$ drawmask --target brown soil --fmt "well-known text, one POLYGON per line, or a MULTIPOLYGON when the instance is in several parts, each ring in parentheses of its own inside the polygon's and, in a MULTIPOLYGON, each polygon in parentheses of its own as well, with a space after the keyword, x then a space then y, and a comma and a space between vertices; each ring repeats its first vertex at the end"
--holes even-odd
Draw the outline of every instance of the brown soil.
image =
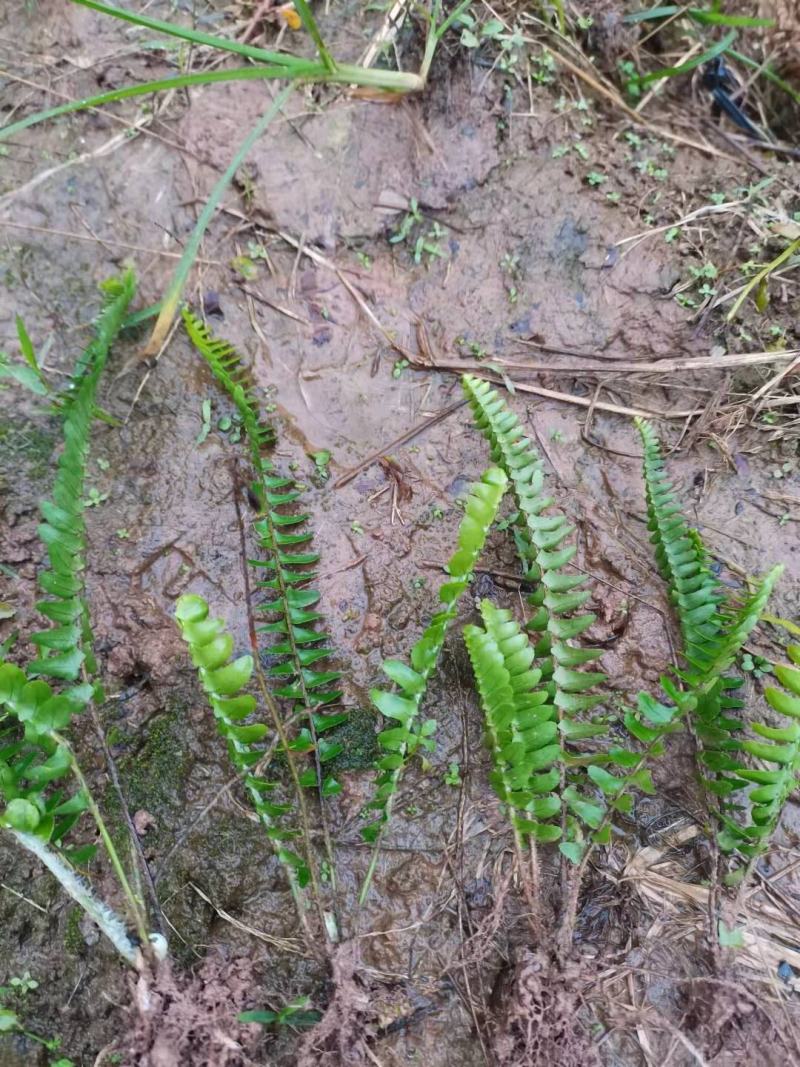
MULTIPOLYGON (((404 366, 393 340, 419 359, 496 374, 501 361, 547 367, 519 372, 519 382, 581 398, 584 408, 520 390, 509 400, 547 456, 555 497, 579 529, 578 565, 594 576, 595 641, 615 700, 652 688, 672 658, 668 605, 647 543, 637 438, 629 419, 584 405, 592 399, 662 411, 710 406, 684 438, 682 420, 662 423, 682 497, 731 584, 777 560, 788 567, 771 609, 784 618, 800 619, 797 439, 719 412, 731 395, 752 391, 777 368, 632 377, 629 372, 585 370, 569 350, 640 361, 763 349, 779 330, 788 348, 798 347, 796 281, 780 284, 767 316, 745 315, 746 334, 677 304, 670 289, 704 261, 718 264, 722 284, 734 284, 742 239, 737 219, 619 247, 615 242, 680 215, 762 177, 740 155, 714 156, 638 131, 571 77, 523 90, 458 46, 456 37, 440 51, 426 95, 395 105, 303 90, 254 151, 206 236, 189 297, 246 356, 276 409, 276 463, 308 482, 326 617, 355 714, 339 770, 345 789, 329 808, 338 859, 345 941, 330 970, 300 950, 286 880, 235 790, 220 795, 232 773, 171 618, 176 598, 187 589, 209 598, 244 648, 248 632, 234 484, 239 449, 217 425, 229 408, 179 330, 145 382, 135 357, 145 334, 127 335, 117 344, 100 401, 121 423, 94 427, 92 483, 107 499, 86 511, 90 539, 88 591, 108 692, 104 727, 154 877, 174 958, 173 972, 158 979, 144 1014, 122 968, 46 873, 0 841, 0 981, 27 971, 41 983, 23 1004, 27 1029, 64 1039, 60 1053, 78 1064, 246 1064, 514 1064, 765 1063, 752 989, 770 1001, 769 1024, 786 1063, 797 1055, 795 1010, 774 974, 771 988, 734 965, 723 973, 730 995, 714 1029, 705 1010, 712 953, 702 919, 640 895, 625 871, 631 853, 657 842, 692 884, 709 879, 708 846, 669 843, 674 828, 704 821, 688 739, 678 739, 654 771, 659 796, 639 801, 604 869, 591 877, 578 922, 575 963, 557 971, 529 938, 502 816, 490 791, 469 662, 455 630, 430 694, 430 714, 440 721, 432 770, 407 775, 366 906, 354 906, 370 855, 359 839, 359 812, 370 791, 375 724, 367 695, 386 656, 404 657, 429 616, 460 513, 457 500, 487 461, 463 407, 396 449, 391 441, 459 398, 455 373, 404 366), (254 1031, 235 1022, 241 1009, 276 1008, 303 993, 325 1015, 313 1033, 254 1031), (415 264, 412 245, 387 241, 414 197, 441 252, 415 264), (340 489, 334 482, 383 446, 393 464, 369 464, 340 489), (213 400, 213 431, 198 444, 203 400, 213 400), (330 450, 330 480, 318 479, 310 453, 330 450), (381 333, 353 300, 353 286, 384 329, 381 333), (460 764, 461 787, 443 782, 451 762, 460 764), (319 257, 300 255, 281 233, 311 247, 319 257), (244 280, 235 257, 252 260, 244 280)), ((99 282, 130 260, 140 281, 139 307, 158 299, 209 190, 268 99, 252 81, 179 93, 133 137, 105 111, 71 116, 23 132, 0 158, 0 349, 13 350, 18 312, 54 374, 67 371, 87 338, 99 282)), ((164 58, 123 27, 84 8, 41 0, 0 10, 0 113, 4 121, 48 104, 163 73, 164 58)), ((59 427, 25 398, 10 392, 0 419, 0 596, 17 610, 0 632, 22 631, 14 656, 28 656, 41 551, 36 504, 50 486, 59 427)), ((476 594, 518 603, 513 546, 494 533, 476 594)), ((354 56, 382 17, 343 9, 322 20, 334 53, 354 56)), ((710 116, 687 83, 669 87, 646 113, 656 126, 671 126, 678 105, 698 124, 710 116)), ((87 724, 75 733, 83 765, 120 828, 121 817, 94 734, 87 724)), ((759 868, 762 879, 791 866, 800 826, 791 800, 775 851, 759 868)), ((765 156, 782 209, 797 212, 797 163, 765 156)), ((0 1065, 45 1064, 48 1057, 29 1038, 0 1036, 0 1065)), ((614 70, 621 39, 598 15, 594 44, 600 68, 614 70)), ((800 884, 791 872, 778 885, 784 913, 796 916, 800 884)), ((206 29, 229 25, 230 11, 215 3, 196 5, 206 29)), ((751 651, 777 658, 781 633, 757 637, 751 651)), ((130 124, 140 115, 133 100, 113 111, 130 124)), ((147 12, 169 18, 173 5, 157 2, 147 12)))

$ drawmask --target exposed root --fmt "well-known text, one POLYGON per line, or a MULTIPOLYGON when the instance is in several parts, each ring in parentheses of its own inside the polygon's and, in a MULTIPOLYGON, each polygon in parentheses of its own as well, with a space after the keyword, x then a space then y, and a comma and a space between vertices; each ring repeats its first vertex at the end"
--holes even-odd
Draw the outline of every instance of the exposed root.
POLYGON ((226 961, 217 956, 205 960, 197 973, 185 979, 174 975, 168 965, 162 965, 155 976, 143 974, 136 983, 135 996, 138 1019, 133 1032, 127 1040, 124 1052, 126 1067, 248 1067, 253 1062, 248 1054, 260 1036, 257 1027, 236 1023, 237 1015, 245 1006, 254 984, 252 964, 246 959, 226 961))
POLYGON ((493 1048, 497 1064, 502 1067, 591 1067, 601 1064, 597 1052, 581 1025, 578 1015, 577 976, 565 971, 558 972, 543 955, 526 951, 511 974, 502 974, 491 997, 502 1010, 502 1019, 496 1026, 493 1038, 493 1048))
POLYGON ((334 954, 332 962, 333 996, 321 1020, 309 1033, 303 1043, 297 1061, 297 1067, 356 1067, 373 1062, 367 1050, 367 1041, 376 1035, 377 1023, 375 1011, 370 1006, 371 997, 367 984, 358 973, 360 963, 358 942, 350 941, 341 945, 334 954))

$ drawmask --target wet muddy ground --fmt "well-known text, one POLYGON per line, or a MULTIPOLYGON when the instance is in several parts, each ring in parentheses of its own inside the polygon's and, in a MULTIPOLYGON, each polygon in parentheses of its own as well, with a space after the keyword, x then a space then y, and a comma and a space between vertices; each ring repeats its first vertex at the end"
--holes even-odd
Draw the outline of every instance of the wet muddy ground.
MULTIPOLYGON (((370 855, 359 835, 359 809, 369 795, 376 723, 367 695, 384 657, 405 655, 430 616, 467 487, 486 465, 485 449, 463 406, 398 447, 393 441, 460 399, 456 373, 414 367, 439 362, 497 376, 502 363, 569 363, 525 342, 640 361, 711 354, 725 333, 715 317, 698 325, 670 294, 697 250, 653 236, 628 248, 615 242, 644 229, 641 213, 690 209, 709 192, 752 182, 747 165, 644 136, 638 147, 622 136, 628 128, 569 82, 512 90, 452 45, 439 55, 425 98, 392 104, 300 91, 238 176, 204 242, 189 299, 251 362, 278 429, 275 463, 304 481, 322 561, 318 586, 352 714, 338 768, 345 789, 330 806, 348 937, 360 937, 361 972, 349 983, 367 997, 373 1063, 486 1064, 483 1009, 502 999, 504 975, 525 944, 519 905, 502 908, 502 926, 487 935, 484 926, 507 887, 510 842, 491 792, 467 654, 454 627, 429 699, 440 728, 431 770, 407 775, 366 908, 354 903, 370 855), (421 213, 407 240, 391 242, 414 198, 421 213), (381 449, 390 461, 368 463, 339 489, 336 482, 381 449), (668 178, 648 178, 631 158, 668 169, 668 178), (329 477, 321 477, 312 456, 329 451, 329 477), (434 248, 413 260, 419 234, 434 248), (590 161, 569 150, 579 133, 590 161), (392 342, 418 357, 412 367, 392 342)), ((226 430, 227 404, 179 330, 147 378, 135 357, 145 334, 128 333, 116 346, 100 401, 122 424, 94 430, 88 593, 108 692, 103 725, 155 879, 177 969, 217 968, 207 1013, 233 1034, 235 1012, 307 995, 322 1009, 333 994, 323 968, 275 941, 297 937, 284 878, 237 791, 222 792, 232 773, 171 618, 175 600, 185 590, 206 596, 245 647, 247 633, 237 496, 244 454, 226 430), (200 441, 205 401, 211 402, 211 431, 200 441)), ((136 109, 67 117, 23 133, 0 159, 0 346, 14 348, 14 314, 21 314, 53 373, 65 373, 87 339, 100 281, 130 261, 139 277, 138 307, 158 299, 207 192, 268 100, 267 90, 250 83, 178 93, 135 133, 136 109)), ((577 371, 520 372, 520 381, 582 398, 584 407, 517 390, 509 400, 548 460, 555 497, 578 527, 578 565, 595 578, 592 631, 614 699, 654 686, 673 656, 668 608, 648 544, 637 438, 630 419, 603 411, 602 402, 666 412, 704 406, 711 394, 755 388, 761 371, 653 376, 577 371)), ((587 991, 581 1013, 605 1035, 599 1053, 607 1063, 697 1062, 673 1031, 705 1024, 687 1016, 684 979, 707 975, 707 948, 699 923, 666 948, 655 929, 663 911, 620 877, 624 856, 660 840, 664 828, 702 820, 689 750, 679 742, 654 770, 659 797, 641 801, 614 851, 617 877, 593 879, 579 923, 577 956, 587 991), (660 1021, 643 1039, 624 1012, 660 1021), (606 1012, 588 1003, 599 992, 608 999, 606 1012)), ((132 1007, 126 974, 47 874, 0 845, 0 980, 28 970, 41 984, 24 1002, 29 1029, 63 1038, 62 1052, 77 1064, 110 1063, 132 1007)), ((781 617, 800 618, 796 441, 747 427, 731 438, 717 423, 685 440, 671 461, 684 501, 731 583, 778 560, 788 566, 771 610, 781 617)), ((0 12, 3 120, 44 103, 159 75, 164 61, 136 35, 86 10, 45 2, 0 12)), ((35 574, 42 561, 36 504, 51 484, 58 426, 9 390, 0 417, 2 595, 15 609, 0 635, 34 627, 35 574)), ((460 621, 476 621, 475 597, 519 603, 514 547, 497 530, 460 621)), ((379 22, 349 4, 323 24, 336 52, 352 54, 379 22)), ((767 1062, 742 1049, 750 1015, 743 1008, 704 1052, 706 1063, 767 1062)), ((298 1037, 289 1031, 260 1041, 251 1027, 241 1038, 257 1063, 297 1063, 298 1037)), ((768 320, 751 323, 753 350, 772 324, 793 344, 796 290, 788 283, 768 320)), ((84 765, 120 822, 96 738, 86 725, 76 736, 84 765)), ((48 1063, 32 1040, 0 1037, 0 1064, 48 1063)), ((765 875, 793 860, 798 813, 790 801, 777 853, 764 866, 765 875)), ((797 166, 773 160, 788 208, 797 166)), ((667 440, 678 442, 685 420, 662 423, 667 440)), ((223 25, 226 13, 203 8, 206 28, 223 25)), ((752 650, 780 655, 767 634, 752 650)), ((780 881, 792 909, 796 882, 780 881)))

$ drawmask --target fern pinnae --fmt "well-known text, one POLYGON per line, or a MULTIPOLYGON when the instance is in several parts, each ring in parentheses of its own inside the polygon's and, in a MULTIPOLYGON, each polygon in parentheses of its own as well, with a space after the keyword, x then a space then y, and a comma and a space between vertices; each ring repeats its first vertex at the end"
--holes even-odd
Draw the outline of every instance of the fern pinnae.
POLYGON ((447 565, 449 579, 440 586, 438 596, 442 607, 432 618, 410 652, 410 666, 399 660, 385 660, 381 668, 397 688, 392 691, 373 689, 370 694, 372 701, 383 716, 397 724, 380 732, 378 741, 385 754, 375 764, 379 772, 373 797, 367 808, 378 813, 377 818, 361 830, 363 838, 375 845, 371 863, 362 885, 359 899, 362 904, 366 898, 377 861, 379 836, 391 817, 393 803, 403 772, 416 752, 421 749, 432 749, 436 722, 432 719, 420 721, 420 714, 429 681, 435 672, 448 628, 456 616, 458 601, 470 583, 475 566, 508 484, 506 476, 500 468, 492 467, 484 472, 480 481, 472 485, 465 503, 465 511, 457 536, 457 548, 447 565))
POLYGON ((738 775, 748 783, 749 821, 744 827, 727 820, 727 833, 720 844, 725 848, 735 848, 753 861, 766 849, 778 825, 785 805, 791 793, 800 783, 800 645, 789 645, 786 651, 791 664, 776 664, 773 669, 775 677, 782 687, 767 686, 764 694, 769 706, 787 721, 781 727, 751 720, 750 728, 758 737, 742 741, 742 749, 762 765, 757 768, 742 768, 738 775))
POLYGON ((64 447, 60 457, 51 499, 40 504, 43 521, 37 530, 46 548, 50 567, 39 575, 39 584, 49 598, 38 603, 36 608, 54 624, 52 628, 32 634, 31 640, 40 650, 40 656, 29 665, 30 672, 61 680, 76 681, 84 668, 91 677, 96 672, 88 610, 84 594, 84 579, 86 539, 83 497, 91 427, 94 416, 97 387, 107 360, 110 346, 121 327, 125 312, 135 292, 135 278, 129 270, 118 278, 104 283, 105 303, 95 325, 95 337, 78 362, 62 404, 64 447))
POLYGON ((306 914, 302 891, 312 878, 309 856, 303 857, 288 847, 287 842, 301 836, 298 829, 284 826, 285 817, 291 812, 291 805, 271 800, 271 795, 278 787, 278 783, 261 777, 255 769, 264 754, 259 744, 267 734, 266 724, 250 721, 256 709, 256 697, 243 691, 252 678, 254 667, 253 656, 244 655, 232 660, 233 640, 222 619, 210 617, 208 603, 199 595, 185 594, 177 600, 175 616, 214 714, 220 734, 226 739, 231 762, 241 774, 252 804, 278 859, 283 863, 301 920, 306 914))
MULTIPOLYGON (((558 712, 558 730, 564 745, 607 734, 608 726, 603 722, 582 717, 603 699, 591 690, 605 679, 605 674, 582 669, 602 654, 601 650, 577 647, 573 642, 596 620, 594 614, 578 614, 591 594, 582 588, 586 577, 564 571, 578 550, 568 539, 574 531, 563 514, 553 509, 554 499, 545 493, 545 474, 540 456, 498 393, 486 382, 471 375, 463 375, 462 384, 478 428, 488 440, 492 457, 508 475, 519 513, 517 543, 521 545, 527 574, 540 583, 528 600, 536 610, 526 626, 539 636, 535 646, 536 662, 552 690, 552 700, 558 712)), ((572 817, 592 828, 602 819, 603 808, 586 797, 574 782, 568 785, 563 768, 560 794, 572 817)), ((579 835, 578 825, 567 819, 565 810, 564 825, 565 839, 579 835)), ((573 851, 566 839, 560 847, 567 856, 573 851)), ((564 757, 569 760, 569 746, 564 757)))
POLYGON ((710 568, 708 555, 700 535, 686 523, 665 468, 658 439, 647 420, 635 419, 643 444, 643 462, 648 520, 657 561, 675 608, 683 640, 683 666, 676 671, 685 691, 675 694, 676 704, 690 715, 699 746, 699 761, 708 773, 702 778, 706 788, 716 800, 718 815, 726 821, 731 798, 745 783, 741 775, 740 742, 736 736, 743 723, 729 714, 742 708, 741 700, 730 694, 741 684, 739 679, 726 675, 760 616, 784 567, 774 567, 738 605, 728 599, 710 568))

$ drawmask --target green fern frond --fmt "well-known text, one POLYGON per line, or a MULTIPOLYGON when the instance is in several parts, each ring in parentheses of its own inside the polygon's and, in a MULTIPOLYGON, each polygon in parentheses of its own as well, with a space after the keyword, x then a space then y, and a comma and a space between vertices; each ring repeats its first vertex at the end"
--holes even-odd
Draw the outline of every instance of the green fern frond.
POLYGON ((95 326, 95 337, 79 361, 63 403, 64 448, 60 458, 51 500, 42 502, 40 506, 43 522, 37 529, 46 548, 50 567, 39 575, 39 585, 50 598, 37 603, 38 610, 54 623, 53 628, 32 634, 31 640, 41 651, 41 656, 30 664, 29 672, 63 680, 76 681, 84 666, 89 676, 96 673, 88 611, 84 595, 84 579, 86 538, 83 497, 91 426, 94 415, 97 387, 108 357, 109 349, 121 326, 125 312, 135 292, 135 277, 130 271, 104 284, 106 301, 95 326))
POLYGON ((698 756, 701 766, 711 774, 702 777, 707 790, 718 798, 720 815, 734 808, 728 799, 746 784, 742 777, 741 743, 737 736, 743 724, 729 713, 741 710, 742 702, 733 694, 742 682, 727 674, 764 610, 783 567, 774 567, 739 605, 728 599, 710 568, 709 556, 698 532, 687 525, 667 475, 658 439, 651 425, 642 419, 635 419, 643 444, 648 523, 659 569, 667 581, 683 638, 682 658, 685 664, 676 672, 686 689, 676 697, 679 707, 691 711, 700 750, 698 756))
MULTIPOLYGON (((410 652, 410 666, 398 660, 387 660, 382 665, 383 671, 398 688, 394 691, 372 689, 370 698, 383 716, 398 724, 379 733, 378 740, 386 754, 377 761, 378 775, 375 794, 368 808, 379 813, 378 818, 361 831, 366 841, 375 842, 390 817, 393 799, 406 766, 419 748, 432 749, 436 722, 431 719, 420 721, 420 712, 428 684, 436 668, 448 627, 456 616, 458 601, 470 582, 473 571, 508 484, 505 474, 499 468, 489 468, 471 488, 465 504, 465 514, 458 531, 457 549, 446 567, 450 578, 438 589, 442 610, 436 613, 410 652)), ((369 881, 369 875, 361 894, 363 900, 369 881)))
POLYGON ((325 712, 325 707, 340 699, 341 692, 336 686, 341 672, 322 669, 324 661, 332 658, 328 634, 315 629, 322 616, 315 608, 320 594, 307 585, 316 577, 310 568, 319 561, 319 554, 309 548, 313 533, 304 527, 310 516, 294 509, 301 496, 294 479, 281 477, 263 451, 276 437, 272 428, 263 418, 256 390, 231 344, 215 337, 202 322, 185 309, 181 312, 189 337, 239 411, 252 462, 257 474, 253 489, 262 511, 253 528, 264 557, 249 562, 266 575, 257 582, 258 588, 268 591, 268 599, 254 606, 257 618, 263 623, 256 630, 274 640, 267 650, 274 661, 267 673, 275 685, 274 696, 295 703, 308 722, 296 750, 314 753, 315 767, 299 776, 302 787, 317 788, 321 799, 341 791, 341 784, 322 768, 343 750, 341 745, 320 735, 346 721, 346 714, 325 712))
POLYGON ((726 600, 721 586, 710 569, 707 553, 697 531, 690 529, 684 518, 667 474, 658 439, 651 425, 645 419, 635 418, 642 439, 644 454, 643 460, 648 524, 659 570, 666 581, 675 607, 684 645, 684 654, 687 662, 700 664, 707 660, 710 645, 719 634, 724 623, 718 608, 726 600))
MULTIPOLYGON (((516 416, 508 409, 500 395, 482 380, 466 374, 461 381, 477 426, 489 443, 492 457, 508 475, 519 515, 516 537, 528 575, 540 581, 529 601, 535 610, 526 627, 538 636, 535 648, 536 664, 549 686, 559 719, 558 729, 563 744, 568 745, 608 734, 608 724, 601 719, 585 717, 603 698, 591 691, 606 679, 603 673, 584 670, 584 665, 600 657, 602 650, 576 647, 572 642, 594 623, 596 615, 579 613, 591 594, 583 588, 585 577, 564 570, 576 555, 576 546, 569 540, 573 530, 564 515, 553 508, 554 500, 545 493, 545 474, 539 454, 525 434, 516 416)), ((602 808, 581 792, 579 780, 562 792, 562 798, 575 818, 592 826, 602 818, 602 808)), ((567 837, 579 829, 568 823, 567 837)))
POLYGON ((179 598, 176 605, 175 616, 214 714, 220 734, 226 739, 231 762, 240 773, 255 811, 278 858, 285 867, 294 896, 299 900, 299 892, 311 880, 308 861, 289 848, 286 843, 300 836, 300 830, 285 826, 285 818, 292 810, 291 805, 273 800, 272 796, 279 783, 263 779, 257 766, 265 753, 261 743, 268 732, 265 724, 251 720, 256 708, 256 697, 243 691, 251 679, 254 667, 252 655, 245 655, 232 660, 233 638, 226 630, 223 619, 209 617, 209 606, 202 597, 187 593, 179 598))
POLYGON ((559 768, 560 750, 556 708, 548 702, 547 690, 540 689, 541 671, 532 667, 534 653, 527 636, 521 631, 510 611, 497 608, 487 599, 479 606, 485 627, 465 626, 464 634, 485 716, 487 746, 492 754, 493 766, 490 781, 500 801, 506 806, 512 826, 521 837, 530 837, 539 842, 556 841, 561 835, 561 825, 555 821, 561 814, 559 791, 561 776, 559 768))
POLYGON ((271 425, 263 419, 261 407, 252 378, 242 363, 241 357, 232 345, 224 339, 216 338, 205 324, 186 308, 182 310, 183 321, 190 340, 234 403, 241 417, 243 426, 249 440, 259 452, 275 441, 275 432, 271 425))

